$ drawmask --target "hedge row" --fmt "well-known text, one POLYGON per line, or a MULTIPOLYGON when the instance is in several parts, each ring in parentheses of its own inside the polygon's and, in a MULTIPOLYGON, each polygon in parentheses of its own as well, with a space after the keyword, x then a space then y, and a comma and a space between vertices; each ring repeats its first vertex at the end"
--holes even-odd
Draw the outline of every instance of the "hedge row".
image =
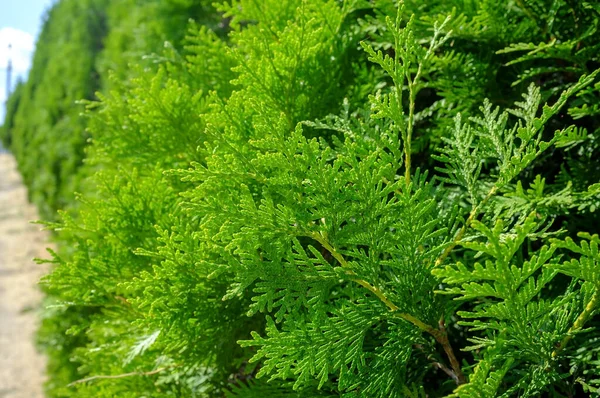
POLYGON ((600 189, 599 144, 599 3, 562 0, 467 1, 243 0, 215 4, 182 0, 158 1, 61 0, 50 12, 39 40, 30 77, 11 97, 2 136, 17 158, 32 197, 55 232, 60 251, 50 253, 54 269, 42 282, 47 296, 38 340, 49 356, 47 392, 50 397, 287 397, 586 396, 598 391, 600 325, 594 314, 600 300, 599 224, 600 189), (85 98, 84 118, 74 101, 85 98))

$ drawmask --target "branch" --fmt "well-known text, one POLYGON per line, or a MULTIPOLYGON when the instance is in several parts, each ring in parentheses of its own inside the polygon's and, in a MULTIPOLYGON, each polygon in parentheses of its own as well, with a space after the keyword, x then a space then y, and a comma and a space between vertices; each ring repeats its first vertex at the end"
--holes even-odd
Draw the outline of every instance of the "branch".
MULTIPOLYGON (((406 136, 404 138, 405 166, 405 180, 407 187, 410 183, 411 175, 411 165, 412 143, 412 137, 414 126, 415 101, 416 93, 416 88, 421 72, 422 64, 419 64, 417 73, 413 82, 408 76, 409 100, 409 113, 406 136)), ((403 106, 400 103, 399 106, 403 106)))
POLYGON ((441 370, 454 380, 457 385, 458 385, 462 384, 457 376, 452 369, 449 368, 441 362, 433 361, 431 365, 441 370))
POLYGON ((100 379, 117 379, 129 377, 134 376, 150 376, 161 372, 173 366, 169 367, 165 367, 159 368, 155 370, 147 372, 132 372, 123 374, 115 375, 98 375, 89 377, 72 382, 67 385, 69 388, 75 385, 84 383, 100 379))
POLYGON ((456 376, 456 383, 459 385, 466 383, 466 379, 463 373, 460 365, 456 357, 450 344, 444 322, 442 319, 439 323, 439 340, 436 336, 436 340, 442 345, 444 350, 450 361, 453 370, 456 376))
POLYGON ((441 370, 454 380, 457 384, 459 384, 459 380, 457 376, 452 369, 448 368, 445 364, 435 359, 434 356, 425 352, 422 345, 418 344, 415 347, 425 354, 426 358, 430 361, 432 366, 441 370))
POLYGON ((482 207, 486 204, 488 200, 496 194, 498 188, 495 184, 488 193, 480 203, 473 207, 465 223, 458 232, 451 243, 440 255, 436 260, 434 264, 434 268, 440 266, 447 257, 457 245, 458 245, 468 229, 479 213, 482 207))
POLYGON ((516 0, 516 2, 518 5, 523 11, 527 16, 539 25, 538 18, 537 19, 534 13, 527 7, 523 1, 524 0, 516 0))
POLYGON ((596 286, 595 291, 590 300, 586 306, 584 310, 579 316, 567 333, 567 336, 565 336, 558 347, 554 350, 552 354, 552 359, 558 356, 560 352, 564 349, 573 336, 573 333, 581 329, 589 318, 591 314, 596 308, 600 303, 600 295, 599 288, 596 286))
MULTIPOLYGON (((371 292, 385 304, 395 316, 399 317, 419 328, 419 329, 432 335, 439 344, 441 344, 450 361, 454 374, 453 378, 458 385, 466 383, 466 380, 457 359, 449 342, 443 320, 439 324, 439 330, 427 324, 409 313, 399 312, 399 307, 386 297, 384 293, 377 287, 362 279, 356 278, 353 281, 364 287, 371 292)), ((348 273, 351 277, 356 275, 353 270, 349 269, 349 263, 327 240, 324 236, 318 233, 314 233, 309 236, 318 241, 324 248, 328 250, 331 254, 340 264, 344 268, 348 269, 348 273)))

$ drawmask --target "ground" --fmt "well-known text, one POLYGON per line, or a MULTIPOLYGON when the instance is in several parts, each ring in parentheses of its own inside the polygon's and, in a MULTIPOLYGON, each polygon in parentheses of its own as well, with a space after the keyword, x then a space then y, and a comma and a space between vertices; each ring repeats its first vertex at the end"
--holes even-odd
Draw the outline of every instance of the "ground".
POLYGON ((34 343, 34 336, 37 325, 36 312, 39 308, 41 296, 37 283, 46 270, 46 266, 36 264, 32 259, 36 257, 48 257, 45 249, 48 245, 48 234, 40 230, 40 226, 29 222, 38 218, 34 205, 28 204, 26 190, 17 171, 14 159, 10 154, 0 152, 0 398, 43 398, 42 387, 44 379, 45 360, 43 356, 36 351, 34 343))

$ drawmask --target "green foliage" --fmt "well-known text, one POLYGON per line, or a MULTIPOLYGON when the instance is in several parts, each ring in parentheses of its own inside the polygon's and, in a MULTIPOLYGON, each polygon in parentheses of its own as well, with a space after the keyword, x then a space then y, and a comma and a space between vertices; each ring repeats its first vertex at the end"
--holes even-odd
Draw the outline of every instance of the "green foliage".
POLYGON ((136 69, 145 66, 154 68, 155 59, 150 55, 163 52, 164 45, 182 48, 188 19, 194 18, 219 32, 215 10, 209 5, 192 1, 158 1, 150 2, 95 0, 65 0, 57 2, 48 12, 37 44, 31 72, 26 83, 15 92, 8 103, 6 117, 2 130, 2 139, 15 155, 25 182, 29 188, 30 200, 38 205, 43 218, 55 220, 56 211, 71 206, 74 200, 74 192, 82 190, 80 184, 86 173, 81 170, 90 135, 87 122, 81 115, 84 109, 79 100, 96 100, 96 91, 113 89, 112 82, 119 81, 121 85, 128 85, 130 80, 137 76, 136 69), (30 156, 34 150, 39 156, 30 156))
MULTIPOLYGON (((599 391, 600 324, 595 316, 600 300, 599 216, 600 198, 598 80, 597 2, 546 1, 434 1, 240 0, 215 4, 181 1, 97 3, 105 22, 101 49, 87 55, 88 67, 98 71, 95 98, 88 89, 59 98, 65 103, 87 98, 85 116, 64 126, 59 119, 37 120, 36 129, 20 115, 55 109, 34 101, 41 86, 54 93, 62 84, 89 88, 90 81, 59 79, 37 63, 68 65, 47 52, 60 41, 42 34, 30 80, 12 96, 2 137, 15 152, 34 198, 41 194, 39 178, 62 176, 47 189, 79 189, 77 200, 57 193, 40 198, 49 219, 53 208, 66 208, 46 225, 54 231, 60 250, 51 253, 52 272, 42 280, 48 298, 38 339, 50 357, 47 390, 50 397, 263 397, 539 397, 587 396, 599 391), (81 161, 84 132, 90 137, 83 165, 49 169, 41 153, 48 138, 59 132, 77 141, 78 154, 67 161, 81 161)), ((44 31, 61 33, 61 9, 75 4, 62 0, 50 14, 44 31)))
POLYGON ((6 148, 10 147, 12 141, 11 132, 14 126, 15 120, 14 121, 16 110, 18 109, 21 98, 22 91, 24 86, 23 82, 19 80, 16 86, 8 99, 6 103, 6 114, 5 119, 3 124, 0 128, 0 142, 6 148))
POLYGON ((83 150, 87 136, 84 132, 85 125, 78 116, 82 109, 74 103, 82 98, 91 98, 95 90, 99 88, 98 76, 94 66, 95 55, 101 50, 105 30, 104 0, 61 1, 49 10, 39 38, 28 80, 15 94, 14 98, 19 98, 17 106, 8 107, 4 128, 10 140, 8 144, 18 160, 19 168, 28 187, 31 201, 35 203, 44 217, 52 217, 57 208, 62 208, 72 201, 77 179, 75 175, 82 162, 83 150), (31 156, 33 150, 37 155, 31 156))

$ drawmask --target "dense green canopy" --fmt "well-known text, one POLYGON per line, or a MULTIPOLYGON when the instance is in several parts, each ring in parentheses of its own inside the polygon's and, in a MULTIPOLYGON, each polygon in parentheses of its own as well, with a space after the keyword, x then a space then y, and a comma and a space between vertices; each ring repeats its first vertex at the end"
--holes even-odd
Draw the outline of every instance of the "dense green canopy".
POLYGON ((54 269, 42 282, 47 296, 38 342, 49 355, 49 397, 443 397, 567 397, 595 395, 600 387, 600 323, 594 315, 600 303, 600 216, 600 82, 599 1, 539 0, 406 1, 380 0, 235 0, 219 3, 188 0, 61 0, 50 10, 38 43, 30 78, 12 94, 1 135, 16 156, 31 196, 57 238, 59 250, 50 254, 54 269))

